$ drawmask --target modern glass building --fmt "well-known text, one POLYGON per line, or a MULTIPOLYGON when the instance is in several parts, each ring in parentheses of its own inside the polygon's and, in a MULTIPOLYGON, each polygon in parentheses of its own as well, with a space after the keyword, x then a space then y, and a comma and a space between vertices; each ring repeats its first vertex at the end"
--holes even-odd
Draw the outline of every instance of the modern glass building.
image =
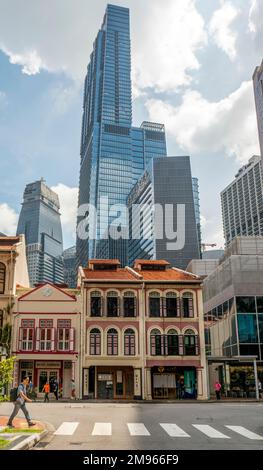
POLYGON ((195 207, 190 162, 190 157, 183 157, 155 158, 150 161, 142 177, 135 185, 129 195, 127 202, 129 210, 129 265, 133 265, 135 259, 164 259, 174 266, 185 270, 191 259, 200 259, 200 252, 195 213, 195 207))
POLYGON ((73 246, 63 251, 64 276, 64 281, 68 286, 70 288, 75 288, 76 286, 76 246, 73 246))
POLYGON ((31 287, 39 283, 49 282, 54 283, 64 283, 62 254, 63 248, 62 232, 59 209, 60 208, 58 195, 47 186, 42 178, 41 180, 27 185, 24 192, 22 207, 20 214, 17 230, 17 235, 24 234, 26 243, 26 249, 28 269, 31 287))
POLYGON ((259 137, 260 148, 261 154, 261 159, 263 155, 263 60, 261 64, 261 65, 256 67, 253 76, 254 93, 255 99, 257 118, 259 137))
POLYGON ((262 169, 260 156, 253 156, 246 165, 243 166, 235 176, 235 180, 224 189, 221 194, 221 203, 225 241, 227 246, 237 236, 263 236, 263 190, 262 169))
POLYGON ((202 255, 202 243, 201 224, 200 205, 199 185, 199 183, 198 178, 194 177, 192 178, 193 190, 194 205, 195 211, 195 215, 197 228, 198 240, 199 244, 200 258, 202 255))
POLYGON ((79 190, 77 240, 77 265, 86 266, 89 258, 118 258, 124 266, 127 262, 127 241, 124 236, 127 232, 127 217, 125 213, 120 216, 117 205, 121 204, 125 206, 127 197, 135 181, 141 176, 149 159, 156 155, 161 156, 166 156, 166 143, 164 127, 159 124, 145 122, 138 128, 132 127, 131 76, 131 62, 129 9, 108 4, 102 25, 95 40, 88 67, 84 88, 81 146, 80 152, 81 156, 79 190), (122 227, 122 236, 116 240, 120 227, 122 227), (111 224, 111 233, 109 237, 109 228, 111 224), (96 215, 91 207, 96 209, 96 215))
POLYGON ((245 237, 236 237, 230 245, 214 271, 205 279, 203 292, 204 300, 204 316, 206 328, 206 349, 208 358, 211 387, 217 378, 224 386, 224 392, 234 397, 255 397, 255 381, 252 358, 256 358, 257 362, 258 377, 262 383, 263 377, 263 256, 263 237, 245 237))

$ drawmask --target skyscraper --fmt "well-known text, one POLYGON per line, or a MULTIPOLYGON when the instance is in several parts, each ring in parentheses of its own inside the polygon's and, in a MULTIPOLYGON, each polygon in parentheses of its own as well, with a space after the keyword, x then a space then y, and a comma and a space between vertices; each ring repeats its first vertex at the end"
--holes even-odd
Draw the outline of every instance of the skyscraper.
POLYGON ((225 241, 228 246, 233 239, 238 236, 263 236, 263 191, 262 168, 260 162, 260 156, 253 156, 246 165, 243 166, 235 176, 235 180, 228 185, 221 193, 221 203, 225 241))
POLYGON ((48 282, 55 283, 64 283, 62 255, 63 249, 62 232, 59 209, 60 208, 58 195, 47 186, 42 178, 41 180, 28 184, 25 189, 17 230, 17 235, 24 234, 26 243, 26 250, 29 276, 31 287, 38 283, 48 282))
POLYGON ((194 177, 192 178, 193 192, 195 215, 197 228, 198 240, 199 244, 200 256, 202 256, 202 243, 201 224, 200 205, 199 187, 199 183, 198 178, 194 177))
POLYGON ((186 156, 179 157, 155 158, 150 161, 141 179, 136 183, 128 197, 130 238, 129 245, 129 265, 133 265, 136 259, 163 259, 168 261, 171 265, 185 270, 190 260, 200 258, 200 251, 195 214, 195 206, 193 192, 193 183, 191 173, 190 158, 186 156))
POLYGON ((119 211, 117 205, 121 204, 125 207, 127 197, 134 183, 142 174, 149 159, 156 155, 161 156, 166 156, 166 143, 164 127, 159 124, 144 122, 140 128, 132 127, 131 78, 131 63, 129 9, 108 4, 102 25, 95 40, 88 67, 84 88, 83 115, 82 123, 80 176, 79 183, 79 207, 77 235, 77 264, 85 266, 89 258, 118 258, 124 266, 127 262, 127 241, 124 237, 117 240, 120 223, 125 230, 127 222, 125 215, 115 221, 119 211), (108 239, 108 229, 111 224, 111 234, 116 234, 108 239), (91 206, 96 209, 96 214, 92 211, 91 206))
POLYGON ((257 67, 256 68, 253 75, 254 92, 257 117, 258 128, 259 136, 260 149, 261 153, 261 158, 263 158, 263 60, 261 64, 261 65, 257 67))
POLYGON ((64 274, 64 280, 67 285, 71 288, 75 288, 76 286, 76 246, 73 246, 63 251, 64 274))

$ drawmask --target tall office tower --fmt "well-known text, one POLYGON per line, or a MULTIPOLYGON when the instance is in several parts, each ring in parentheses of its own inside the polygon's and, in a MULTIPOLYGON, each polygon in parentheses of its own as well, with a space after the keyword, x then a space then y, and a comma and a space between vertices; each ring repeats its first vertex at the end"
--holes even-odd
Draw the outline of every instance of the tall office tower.
POLYGON ((195 214, 197 229, 198 239, 199 245, 200 257, 202 257, 202 243, 201 224, 200 205, 199 187, 199 183, 198 178, 194 177, 192 178, 193 192, 195 214))
POLYGON ((17 229, 17 235, 24 234, 26 242, 26 250, 29 276, 31 287, 39 283, 48 282, 60 284, 64 282, 62 254, 63 248, 62 232, 59 209, 60 208, 58 195, 47 186, 42 178, 41 180, 27 185, 24 192, 24 196, 17 229))
POLYGON ((263 236, 263 187, 261 161, 260 156, 253 156, 249 161, 249 163, 241 168, 235 177, 235 180, 226 187, 221 193, 221 205, 226 246, 237 236, 263 236))
POLYGON ((73 246, 63 251, 64 276, 64 280, 66 284, 67 284, 69 288, 75 288, 76 286, 76 246, 73 246))
POLYGON ((253 75, 253 79, 254 91, 256 110, 259 136, 260 150, 261 154, 261 158, 263 158, 263 61, 262 61, 261 65, 257 67, 256 68, 253 75))
POLYGON ((184 157, 154 158, 149 162, 148 166, 140 180, 136 183, 128 197, 130 238, 129 245, 129 264, 132 265, 136 259, 163 259, 168 261, 171 265, 185 270, 190 260, 200 258, 200 254, 196 222, 190 161, 190 157, 184 157))
POLYGON ((148 159, 156 155, 166 155, 166 144, 164 126, 152 123, 143 123, 140 128, 132 128, 131 74, 129 9, 108 4, 101 28, 96 38, 90 58, 84 88, 83 116, 82 123, 80 176, 79 183, 79 210, 77 222, 77 265, 85 266, 89 258, 118 258, 124 266, 127 262, 127 241, 125 237, 127 225, 127 218, 124 214, 121 220, 115 221, 119 211, 116 205, 125 205, 127 197, 134 183, 143 172, 148 159), (120 223, 123 228, 122 232, 123 236, 118 239, 120 223), (111 229, 109 236, 109 225, 111 229))

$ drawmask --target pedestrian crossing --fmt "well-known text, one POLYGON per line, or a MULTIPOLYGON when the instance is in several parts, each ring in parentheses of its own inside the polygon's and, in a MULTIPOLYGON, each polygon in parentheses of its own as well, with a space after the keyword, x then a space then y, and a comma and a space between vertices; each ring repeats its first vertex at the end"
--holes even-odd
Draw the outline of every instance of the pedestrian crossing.
MULTIPOLYGON (((237 436, 252 440, 263 440, 263 436, 260 435, 242 426, 230 425, 221 425, 221 430, 220 430, 213 426, 206 424, 189 424, 188 427, 187 432, 175 423, 155 423, 154 433, 156 430, 156 424, 159 432, 161 430, 167 435, 172 438, 190 438, 196 436, 196 432, 211 439, 223 439, 230 440, 237 436), (191 432, 189 429, 193 429, 193 435, 191 432)), ((120 424, 113 426, 111 422, 94 422, 91 427, 92 430, 90 435, 96 437, 103 436, 107 437, 114 436, 114 434, 123 434, 125 429, 131 437, 150 437, 153 433, 152 429, 154 425, 150 424, 151 432, 144 423, 124 423, 124 429, 120 429, 120 424)), ((75 422, 63 422, 56 430, 54 433, 55 436, 72 436, 78 428, 83 426, 83 423, 75 422)))

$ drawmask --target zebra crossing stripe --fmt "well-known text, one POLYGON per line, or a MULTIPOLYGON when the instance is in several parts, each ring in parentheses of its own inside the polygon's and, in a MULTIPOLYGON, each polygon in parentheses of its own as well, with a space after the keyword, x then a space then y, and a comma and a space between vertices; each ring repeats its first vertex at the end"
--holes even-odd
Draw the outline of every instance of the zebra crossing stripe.
POLYGON ((73 435, 79 424, 79 422, 63 422, 59 427, 54 433, 56 435, 73 435))
POLYGON ((225 427, 249 439, 258 440, 263 440, 263 437, 253 432, 252 432, 245 428, 241 426, 237 426, 227 425, 225 427))
POLYGON ((175 424, 169 423, 160 423, 160 426, 166 431, 169 436, 174 437, 192 437, 180 428, 180 427, 175 424))
POLYGON ((149 432, 143 423, 127 423, 128 428, 131 436, 150 436, 150 434, 149 432))
POLYGON ((193 424, 192 426, 206 435, 211 438, 219 438, 230 439, 230 437, 218 431, 211 426, 209 425, 199 425, 193 424))
POLYGON ((101 423, 96 422, 93 429, 92 434, 93 436, 98 435, 105 435, 103 436, 109 435, 107 436, 112 435, 112 424, 110 423, 105 423, 99 422, 101 423))

